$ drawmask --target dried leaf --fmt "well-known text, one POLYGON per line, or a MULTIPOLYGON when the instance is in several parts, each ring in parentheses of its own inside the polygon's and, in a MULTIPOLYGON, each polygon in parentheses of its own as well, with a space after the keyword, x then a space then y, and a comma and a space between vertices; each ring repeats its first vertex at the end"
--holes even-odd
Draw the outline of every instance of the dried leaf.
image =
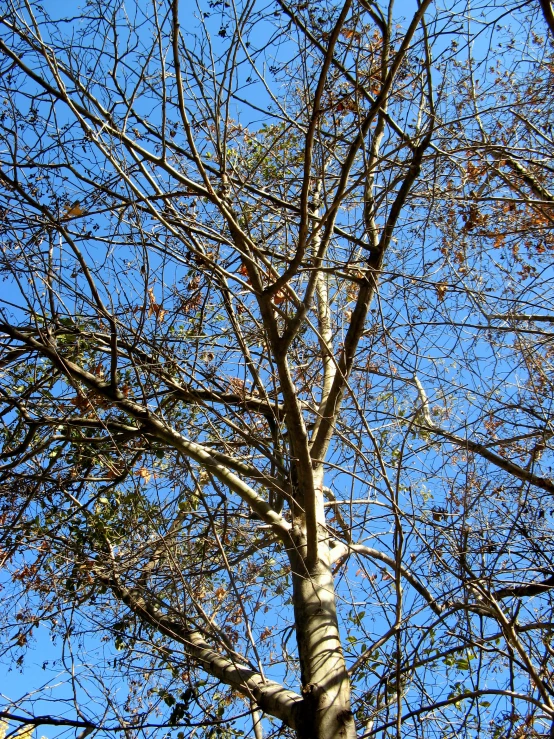
POLYGON ((361 33, 353 29, 343 28, 341 32, 341 35, 345 38, 349 40, 359 41, 361 38, 361 33))
POLYGON ((140 476, 143 481, 147 484, 148 484, 152 476, 152 474, 150 470, 144 467, 140 467, 135 473, 135 475, 140 476))
POLYGON ((72 204, 66 207, 64 215, 65 218, 70 218, 79 216, 83 215, 83 211, 81 207, 80 201, 75 200, 72 204))
POLYGON ((153 288, 149 288, 148 293, 150 304, 148 314, 149 319, 154 314, 160 323, 163 322, 165 316, 167 312, 161 305, 157 304, 154 293, 153 288))
POLYGON ((442 302, 445 298, 447 291, 447 285, 443 284, 444 283, 440 283, 438 284, 437 284, 435 290, 436 288, 437 295, 439 302, 442 302))

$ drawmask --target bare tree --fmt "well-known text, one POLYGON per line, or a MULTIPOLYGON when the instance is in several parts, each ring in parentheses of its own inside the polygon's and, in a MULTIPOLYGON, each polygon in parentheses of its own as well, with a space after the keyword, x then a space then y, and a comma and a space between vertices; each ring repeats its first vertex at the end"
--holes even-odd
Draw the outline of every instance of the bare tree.
POLYGON ((97 733, 225 737, 244 735, 327 739, 361 737, 554 736, 552 469, 554 374, 553 62, 550 3, 440 4, 425 0, 395 8, 375 2, 201 1, 193 9, 175 0, 88 2, 66 11, 26 0, 5 0, 0 37, 1 384, 0 473, 4 607, 1 619, 4 658, 23 670, 41 624, 59 647, 59 661, 49 667, 65 676, 58 694, 34 684, 23 697, 6 692, 1 716, 8 734, 45 724, 83 737, 97 733))

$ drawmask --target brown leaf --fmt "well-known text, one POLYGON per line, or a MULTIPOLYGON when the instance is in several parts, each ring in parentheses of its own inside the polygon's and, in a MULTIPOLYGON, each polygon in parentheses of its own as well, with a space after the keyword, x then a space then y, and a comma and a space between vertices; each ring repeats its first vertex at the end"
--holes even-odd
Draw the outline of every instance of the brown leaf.
POLYGON ((135 473, 135 475, 140 476, 143 481, 147 484, 150 480, 152 476, 152 475, 151 471, 144 467, 140 467, 135 473))
POLYGON ((353 29, 343 28, 341 32, 341 35, 345 38, 349 40, 351 39, 355 41, 359 41, 361 37, 361 34, 357 31, 353 29))
POLYGON ((148 314, 149 319, 154 314, 160 323, 163 322, 164 318, 167 313, 167 311, 163 309, 163 307, 156 302, 154 293, 153 288, 149 288, 148 293, 150 304, 148 314))
POLYGON ((439 302, 442 302, 445 298, 447 291, 447 285, 446 285, 442 283, 438 283, 435 288, 437 293, 437 295, 439 302))
POLYGON ((286 299, 286 297, 283 291, 279 290, 273 297, 273 301, 275 305, 281 305, 286 299))
POLYGON ((81 207, 80 201, 76 200, 70 205, 65 208, 64 218, 68 218, 75 217, 83 215, 83 211, 81 207))

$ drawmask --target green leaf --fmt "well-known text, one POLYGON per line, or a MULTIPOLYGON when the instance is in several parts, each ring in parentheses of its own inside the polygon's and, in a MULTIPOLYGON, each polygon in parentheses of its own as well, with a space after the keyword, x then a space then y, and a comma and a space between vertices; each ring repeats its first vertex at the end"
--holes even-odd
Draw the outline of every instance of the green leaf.
POLYGON ((464 671, 469 669, 469 662, 468 660, 464 658, 460 658, 455 661, 455 667, 459 670, 464 671))

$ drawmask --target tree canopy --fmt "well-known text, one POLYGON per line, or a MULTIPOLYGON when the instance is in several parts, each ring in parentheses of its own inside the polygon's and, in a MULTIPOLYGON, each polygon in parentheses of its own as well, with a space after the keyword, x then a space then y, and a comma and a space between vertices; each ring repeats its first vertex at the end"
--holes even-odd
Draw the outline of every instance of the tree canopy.
POLYGON ((261 0, 87 0, 86 4, 4 0, 0 26, 0 466, 1 652, 5 665, 26 672, 46 638, 58 654, 24 696, 4 688, 0 716, 5 736, 42 730, 60 736, 263 737, 311 739, 409 737, 554 737, 553 555, 554 319, 554 13, 548 0, 473 3, 261 0))

